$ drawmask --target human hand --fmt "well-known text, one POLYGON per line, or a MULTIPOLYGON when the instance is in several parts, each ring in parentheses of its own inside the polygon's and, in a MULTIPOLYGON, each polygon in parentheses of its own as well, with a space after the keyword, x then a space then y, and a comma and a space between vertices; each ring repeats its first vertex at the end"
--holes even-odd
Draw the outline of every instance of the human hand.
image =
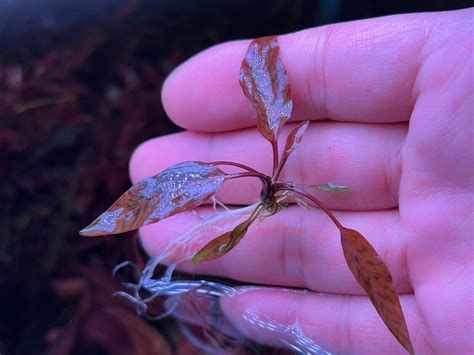
MULTIPOLYGON (((351 187, 350 193, 320 195, 324 203, 335 210, 342 223, 363 233, 388 265, 399 293, 416 353, 468 353, 474 351, 473 220, 474 158, 472 149, 473 127, 472 20, 474 10, 452 12, 394 16, 318 28, 279 37, 282 61, 285 65, 292 88, 294 107, 292 121, 312 120, 303 142, 287 163, 282 179, 308 184, 331 181, 351 187)), ((284 324, 299 323, 304 334, 329 351, 337 353, 403 353, 403 349, 387 329, 346 265, 336 230, 324 214, 317 210, 308 211, 293 206, 248 232, 237 248, 218 260, 183 267, 188 271, 220 275, 252 283, 308 288, 310 293, 288 292, 274 287, 250 289, 222 302, 225 313, 248 336, 267 343, 275 342, 272 332, 243 319, 242 314, 257 314, 284 324)), ((238 81, 239 68, 248 45, 247 40, 219 45, 194 57, 170 75, 163 89, 163 101, 170 118, 190 131, 148 141, 137 149, 131 161, 131 174, 134 181, 151 175, 181 161, 192 160, 208 161, 233 160, 267 173, 271 171, 270 146, 255 130, 255 112, 242 93, 238 81)), ((156 254, 179 232, 196 222, 185 213, 140 229, 143 243, 152 255, 156 254)), ((221 201, 232 204, 254 203, 258 197, 258 182, 228 181, 219 195, 221 201)), ((294 125, 288 124, 282 136, 294 125)))

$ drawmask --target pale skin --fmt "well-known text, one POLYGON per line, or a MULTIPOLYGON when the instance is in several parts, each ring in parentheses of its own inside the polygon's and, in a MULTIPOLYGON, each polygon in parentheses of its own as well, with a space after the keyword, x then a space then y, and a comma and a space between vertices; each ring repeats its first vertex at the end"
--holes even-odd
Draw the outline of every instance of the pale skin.
MULTIPOLYGON (((474 354, 474 180, 473 9, 450 12, 401 15, 327 26, 279 36, 281 54, 292 88, 294 107, 292 119, 283 131, 280 145, 296 121, 311 120, 310 128, 283 171, 282 179, 307 184, 331 182, 350 186, 351 192, 317 194, 332 209, 345 226, 359 230, 371 243, 392 271, 416 354, 474 354)), ((289 325, 298 320, 303 332, 326 350, 336 353, 406 353, 387 329, 345 263, 337 230, 319 209, 308 211, 292 204, 288 209, 254 227, 235 249, 216 261, 182 265, 186 271, 220 275, 248 282, 273 285, 248 291, 222 301, 223 310, 242 332, 260 341, 277 345, 272 333, 242 320, 242 312, 251 312, 289 325), (308 293, 285 292, 277 288, 286 286, 310 289, 308 293)), ((236 41, 210 48, 187 61, 170 75, 163 88, 163 104, 171 119, 188 131, 147 141, 136 149, 130 164, 133 181, 152 175, 178 162, 189 160, 211 161, 232 160, 271 174, 271 146, 257 133, 254 110, 243 94, 238 81, 239 67, 250 41, 236 41)), ((150 255, 156 255, 180 232, 199 222, 188 212, 140 229, 143 243, 150 255)), ((242 179, 226 182, 219 199, 228 204, 252 204, 258 197, 258 181, 242 179)), ((212 207, 200 207, 197 212, 206 215, 212 207)))

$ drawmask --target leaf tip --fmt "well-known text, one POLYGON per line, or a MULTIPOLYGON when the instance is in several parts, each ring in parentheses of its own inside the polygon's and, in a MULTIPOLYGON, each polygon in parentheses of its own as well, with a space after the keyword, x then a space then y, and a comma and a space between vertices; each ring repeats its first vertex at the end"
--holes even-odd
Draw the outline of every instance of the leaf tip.
POLYGON ((110 209, 104 212, 99 216, 90 224, 78 232, 82 236, 91 237, 102 236, 106 235, 115 234, 126 231, 121 229, 117 225, 120 218, 120 215, 123 209, 121 208, 111 211, 110 209))
POLYGON ((340 226, 341 241, 345 259, 350 269, 357 281, 362 287, 368 295, 376 310, 390 331, 404 348, 411 354, 414 354, 413 346, 411 342, 406 322, 398 295, 393 286, 392 277, 388 268, 372 246, 361 233, 355 230, 340 226))
POLYGON ((102 236, 109 234, 111 234, 106 231, 102 230, 97 227, 97 223, 95 222, 93 222, 81 230, 79 231, 79 235, 87 237, 91 237, 102 236))
POLYGON ((79 231, 79 235, 81 236, 85 236, 87 237, 91 236, 88 230, 88 227, 87 227, 83 228, 83 229, 79 231))
POLYGON ((213 250, 208 246, 206 246, 200 250, 192 257, 191 262, 197 264, 195 263, 199 263, 209 261, 216 259, 225 254, 218 252, 220 251, 213 250))
POLYGON ((201 263, 199 262, 203 261, 200 255, 198 254, 200 253, 198 253, 194 255, 191 260, 192 263, 201 263))

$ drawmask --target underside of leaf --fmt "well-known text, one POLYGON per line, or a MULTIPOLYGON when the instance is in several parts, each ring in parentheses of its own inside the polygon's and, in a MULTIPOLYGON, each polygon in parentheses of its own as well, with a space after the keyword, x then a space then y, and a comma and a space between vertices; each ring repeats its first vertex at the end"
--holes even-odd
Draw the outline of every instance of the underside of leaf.
POLYGON ((183 211, 193 209, 215 194, 221 187, 226 174, 213 165, 200 162, 190 161, 174 165, 158 174, 140 181, 135 184, 127 191, 106 211, 87 227, 80 231, 81 236, 96 236, 120 233, 136 229, 142 226, 157 222, 167 217, 183 211))
POLYGON ((398 296, 393 286, 391 275, 387 267, 370 243, 358 232, 351 229, 341 228, 341 242, 345 258, 349 267, 356 279, 366 292, 382 319, 390 330, 400 343, 410 354, 414 353, 412 344, 409 335, 406 323, 398 296))
POLYGON ((231 231, 227 232, 212 240, 208 243, 195 254, 192 259, 192 262, 196 263, 205 261, 209 261, 220 257, 224 255, 234 248, 246 234, 250 225, 261 215, 262 207, 260 204, 252 213, 248 219, 238 225, 231 231))
POLYGON ((196 253, 192 258, 192 262, 195 263, 213 260, 225 255, 224 248, 227 246, 231 239, 231 235, 232 231, 229 231, 212 240, 196 253))
POLYGON ((257 39, 251 42, 240 70, 240 83, 244 93, 255 108, 257 112, 257 124, 259 132, 268 140, 273 144, 277 141, 281 128, 291 116, 292 108, 292 104, 290 87, 285 69, 281 61, 278 56, 279 52, 279 45, 276 36, 270 36, 257 39))

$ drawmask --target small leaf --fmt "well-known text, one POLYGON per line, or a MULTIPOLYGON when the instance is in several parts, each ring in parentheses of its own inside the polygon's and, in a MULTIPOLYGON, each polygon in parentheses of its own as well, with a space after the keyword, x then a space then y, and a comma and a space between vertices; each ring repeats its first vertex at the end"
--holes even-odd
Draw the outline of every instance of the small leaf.
POLYGON ((336 185, 330 182, 331 183, 314 185, 313 186, 322 191, 327 192, 344 192, 349 190, 349 188, 348 186, 340 185, 336 185))
POLYGON ((290 87, 284 66, 278 56, 279 50, 279 45, 276 36, 270 36, 257 39, 251 42, 241 66, 240 73, 240 83, 244 93, 255 108, 257 112, 257 124, 259 132, 274 145, 276 143, 282 127, 291 116, 292 108, 292 104, 290 87))
POLYGON ((393 286, 391 275, 387 267, 370 243, 357 231, 341 227, 341 242, 345 258, 349 267, 356 279, 366 292, 380 316, 392 333, 406 350, 413 355, 413 347, 411 343, 407 327, 398 296, 393 286))
POLYGON ((287 138, 284 152, 283 153, 282 158, 274 174, 274 179, 277 180, 284 166, 290 155, 298 146, 301 142, 304 134, 309 124, 309 121, 304 121, 296 126, 290 133, 287 138))
POLYGON ((195 254, 192 259, 192 262, 195 263, 212 260, 220 257, 224 255, 223 248, 230 242, 232 230, 227 232, 212 240, 208 243, 195 254))
POLYGON ((304 121, 297 125, 290 133, 287 138, 285 148, 284 155, 288 155, 298 147, 298 146, 301 142, 304 134, 309 124, 309 121, 304 121))
POLYGON ((216 238, 212 240, 197 252, 192 258, 192 262, 196 263, 205 261, 209 261, 220 257, 224 255, 235 247, 245 235, 247 232, 249 227, 258 216, 260 211, 260 207, 257 208, 249 219, 243 222, 238 225, 231 231, 227 232, 216 238))
POLYGON ((182 211, 193 209, 214 195, 221 187, 226 174, 211 164, 193 161, 176 164, 156 175, 137 182, 116 201, 111 207, 88 226, 79 232, 83 236, 96 236, 120 233, 136 229, 142 226, 157 222, 182 211))

